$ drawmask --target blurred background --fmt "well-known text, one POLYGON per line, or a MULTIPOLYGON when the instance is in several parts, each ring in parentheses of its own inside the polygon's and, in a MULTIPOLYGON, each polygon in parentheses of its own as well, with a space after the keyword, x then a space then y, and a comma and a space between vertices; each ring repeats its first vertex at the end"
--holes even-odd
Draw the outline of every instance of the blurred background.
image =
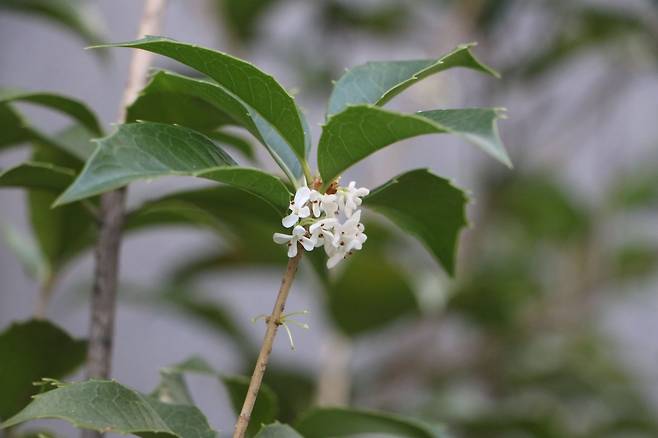
MULTIPOLYGON (((462 234, 457 278, 449 279, 421 248, 378 217, 369 217, 369 244, 325 285, 306 265, 288 300, 289 311, 309 310, 310 331, 292 327, 296 350, 291 352, 285 334, 278 337, 268 382, 281 400, 281 417, 285 420, 311 404, 348 404, 443 421, 460 437, 658 437, 658 11, 658 2, 647 0, 462 0, 315 0, 169 0, 161 34, 244 57, 279 79, 306 111, 317 141, 332 83, 345 69, 372 60, 436 58, 462 43, 477 40, 476 55, 502 73, 500 81, 460 69, 426 79, 392 102, 392 107, 407 111, 468 106, 504 106, 509 116, 499 126, 516 168, 510 171, 459 140, 430 135, 381 152, 347 172, 343 179, 371 188, 412 167, 429 167, 471 193, 470 229, 462 234)), ((213 230, 199 227, 169 227, 128 234, 124 240, 113 374, 122 383, 147 392, 158 383, 157 369, 199 354, 223 372, 248 374, 264 328, 250 319, 270 311, 285 258, 268 239, 239 248, 213 230)), ((0 0, 0 87, 53 91, 79 98, 93 107, 108 129, 115 120, 131 51, 85 51, 92 42, 133 40, 143 3, 131 0, 73 2, 0 0)), ((41 287, 14 253, 33 238, 24 192, 4 189, 0 193, 0 218, 5 238, 0 247, 0 330, 33 314, 41 287)), ((78 337, 86 336, 92 259, 89 251, 61 268, 46 316, 78 337)), ((216 429, 230 431, 233 418, 224 389, 196 376, 191 382, 196 400, 216 429)), ((169 179, 131 185, 128 204, 134 206, 181 187, 200 188, 208 183, 169 179)), ((66 126, 63 118, 27 105, 18 109, 44 132, 56 132, 66 126)), ((26 160, 27 151, 14 149, 0 155, 1 169, 26 160)), ((181 66, 156 57, 155 66, 192 74, 181 66)), ((271 159, 256 147, 257 159, 273 170, 271 159)))

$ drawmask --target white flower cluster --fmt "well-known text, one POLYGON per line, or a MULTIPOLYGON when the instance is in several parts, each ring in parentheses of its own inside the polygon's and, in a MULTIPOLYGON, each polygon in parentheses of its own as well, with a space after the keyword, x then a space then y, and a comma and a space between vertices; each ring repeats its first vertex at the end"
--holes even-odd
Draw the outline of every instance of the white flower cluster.
POLYGON ((293 229, 291 234, 274 233, 273 238, 274 242, 288 245, 288 256, 292 258, 297 256, 298 241, 306 251, 310 251, 318 247, 323 247, 328 257, 327 267, 332 268, 355 251, 360 250, 367 237, 364 233, 364 225, 360 222, 361 212, 359 208, 362 202, 361 198, 369 194, 369 189, 356 187, 353 181, 346 187, 338 187, 334 193, 324 194, 306 187, 299 188, 289 206, 290 214, 282 219, 282 223, 284 227, 293 229))

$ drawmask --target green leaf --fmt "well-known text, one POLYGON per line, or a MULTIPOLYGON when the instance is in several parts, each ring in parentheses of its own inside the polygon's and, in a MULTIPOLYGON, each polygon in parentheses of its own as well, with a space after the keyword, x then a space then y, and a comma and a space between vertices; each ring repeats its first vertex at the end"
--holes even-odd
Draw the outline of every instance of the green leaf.
POLYGON ((305 438, 331 438, 356 435, 357 434, 384 434, 398 437, 417 438, 448 438, 442 427, 427 424, 418 420, 384 413, 338 408, 325 408, 323 409, 314 409, 305 414, 294 426, 305 438))
MULTIPOLYGON (((235 100, 241 102, 261 132, 276 131, 299 159, 305 161, 306 146, 307 141, 300 112, 293 99, 282 86, 269 75, 247 62, 220 52, 190 44, 180 42, 167 38, 150 36, 140 40, 100 46, 97 47, 128 47, 146 50, 174 59, 197 70, 215 80, 224 91, 232 94, 235 100)), ((275 145, 268 143, 274 155, 284 152, 282 145, 275 145)), ((286 165, 290 167, 291 161, 286 159, 286 165)), ((283 157, 279 157, 279 164, 283 157)))
POLYGON ((19 112, 14 109, 9 105, 0 103, 0 150, 25 143, 29 142, 38 143, 43 147, 65 152, 75 159, 83 161, 87 159, 94 150, 90 143, 90 139, 95 136, 91 131, 78 124, 74 125, 54 136, 50 136, 43 133, 28 124, 23 118, 19 112))
POLYGON ((60 378, 72 372, 85 361, 86 345, 85 341, 72 339, 66 332, 49 322, 40 320, 31 320, 12 325, 0 334, 0 385, 3 389, 0 393, 0 418, 6 419, 13 415, 29 403, 31 397, 37 390, 32 383, 44 377, 60 378))
MULTIPOLYGON (((278 403, 277 398, 273 391, 266 385, 261 385, 251 416, 246 435, 252 437, 260 430, 263 424, 270 423, 276 419, 278 411, 278 403)), ((230 400, 235 413, 239 414, 248 391, 249 383, 249 378, 242 376, 226 376, 221 379, 228 391, 230 400)))
POLYGON ((287 425, 278 423, 273 423, 262 428, 255 436, 255 438, 304 438, 297 432, 294 429, 287 425))
POLYGON ((32 190, 28 192, 29 214, 32 228, 42 253, 48 262, 51 272, 55 274, 64 267, 66 263, 79 254, 83 250, 93 244, 97 233, 97 228, 95 219, 90 212, 79 203, 70 204, 56 208, 51 208, 57 198, 57 194, 50 191, 32 190))
POLYGON ((184 373, 208 374, 215 376, 216 372, 204 359, 195 356, 181 362, 161 369, 160 372, 161 379, 156 389, 152 392, 151 396, 164 403, 170 403, 182 405, 193 405, 192 397, 184 380, 184 373))
MULTIPOLYGON (((165 71, 160 71, 154 75, 149 83, 143 90, 137 100, 128 108, 127 121, 143 120, 166 123, 175 123, 207 133, 225 125, 235 125, 243 127, 258 139, 268 150, 274 159, 293 182, 302 172, 301 165, 293 151, 281 136, 254 110, 233 94, 220 86, 205 80, 195 79, 165 71)), ((213 139, 217 135, 209 135, 213 139)))
POLYGON ((50 275, 50 268, 35 241, 22 234, 12 227, 8 225, 1 224, 0 229, 4 242, 11 252, 18 260, 27 276, 36 280, 41 284, 45 283, 50 275))
POLYGON ((4 104, 0 104, 0 150, 28 141, 31 137, 30 133, 20 115, 12 108, 8 105, 4 104))
POLYGON ((237 167, 233 159, 206 137, 192 130, 178 126, 147 122, 143 123, 121 125, 114 134, 98 141, 98 149, 86 164, 81 174, 57 201, 57 206, 115 189, 137 180, 172 175, 186 175, 200 177, 236 186, 265 200, 283 214, 289 202, 290 194, 284 184, 277 178, 260 170, 237 167))
POLYGON ((329 117, 342 111, 351 105, 369 104, 381 106, 414 84, 429 76, 451 68, 460 67, 468 68, 498 77, 496 72, 476 59, 471 50, 475 43, 460 45, 451 52, 437 59, 398 61, 370 62, 348 70, 336 83, 330 97, 327 115, 329 117))
POLYGON ((636 279, 639 277, 649 276, 655 274, 658 263, 658 248, 654 245, 644 242, 634 242, 625 244, 619 248, 615 249, 612 259, 612 273, 615 279, 622 280, 636 279))
POLYGON ((47 418, 62 419, 80 428, 124 434, 134 434, 139 436, 148 437, 158 433, 167 436, 186 438, 214 438, 216 433, 209 426, 203 414, 194 406, 167 404, 141 394, 114 381, 91 380, 89 381, 66 384, 57 384, 57 388, 35 396, 32 402, 23 410, 2 424, 2 428, 10 427, 31 420, 47 418))
POLYGON ((417 237, 443 266, 450 275, 454 274, 457 240, 460 230, 466 225, 465 208, 468 199, 461 190, 455 187, 447 180, 435 175, 426 169, 417 169, 400 175, 374 190, 364 200, 364 205, 383 214, 403 229, 417 237))
POLYGON ((103 23, 99 21, 99 16, 96 12, 95 8, 91 8, 91 3, 87 2, 67 0, 0 0, 0 10, 4 9, 29 14, 47 19, 62 26, 66 29, 72 32, 88 43, 97 43, 103 39, 98 30, 103 27, 103 23))
POLYGON ((280 0, 214 0, 217 6, 219 18, 224 20, 225 25, 231 32, 236 37, 243 42, 249 43, 259 31, 259 21, 266 11, 280 0))
POLYGON ((350 106, 330 119, 323 129, 318 148, 318 167, 324 182, 328 183, 349 167, 376 151, 399 141, 425 134, 449 133, 457 135, 480 147, 486 152, 506 165, 512 166, 498 134, 496 119, 501 117, 501 111, 496 109, 475 108, 469 109, 441 110, 421 112, 412 115, 393 112, 367 105, 350 106))
POLYGON ((22 102, 34 104, 66 114, 96 135, 102 135, 102 130, 94 113, 83 103, 78 100, 61 95, 45 92, 35 92, 11 89, 0 89, 0 103, 22 102))
POLYGON ((418 306, 411 285, 397 267, 386 260, 385 255, 374 252, 356 256, 349 260, 346 268, 336 280, 332 283, 327 292, 329 311, 334 322, 342 331, 351 336, 357 336, 373 330, 382 328, 403 316, 418 311, 418 306))
POLYGON ((205 134, 210 138, 215 141, 220 142, 222 145, 231 147, 238 151, 242 153, 248 158, 252 160, 256 159, 254 150, 251 143, 240 136, 221 131, 215 131, 205 134))
POLYGON ((75 170, 45 162, 27 161, 7 170, 0 172, 0 187, 8 187, 34 189, 44 190, 56 192, 61 192, 74 180, 75 174, 75 170))

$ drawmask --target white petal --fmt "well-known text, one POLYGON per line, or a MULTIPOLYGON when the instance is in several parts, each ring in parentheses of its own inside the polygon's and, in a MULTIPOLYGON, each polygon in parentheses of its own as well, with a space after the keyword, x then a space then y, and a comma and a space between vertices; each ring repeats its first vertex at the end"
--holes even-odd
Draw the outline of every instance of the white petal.
POLYGON ((293 230, 292 232, 293 236, 297 237, 302 236, 306 233, 306 231, 304 227, 300 225, 296 225, 293 230))
POLYGON ((296 214, 290 214, 282 219, 282 224, 285 228, 289 228, 296 224, 299 218, 296 214))
POLYGON ((289 245, 288 252, 288 257, 291 258, 296 256, 298 251, 297 246, 297 242, 295 241, 294 240, 290 246, 289 245))
POLYGON ((305 206, 298 210, 298 214, 300 218, 305 218, 310 216, 310 211, 309 207, 305 206))
POLYGON ((309 199, 310 198, 311 190, 307 187, 300 187, 297 191, 294 198, 294 202, 296 206, 300 207, 304 205, 309 199))
POLYGON ((339 262, 343 260, 344 256, 341 252, 339 252, 329 257, 326 264, 327 268, 331 269, 335 267, 339 262))
POLYGON ((273 239, 275 243, 279 244, 283 244, 290 241, 292 238, 292 236, 280 233, 274 233, 273 235, 273 239))
POLYGON ((308 238, 304 237, 303 237, 299 240, 305 250, 310 251, 312 251, 315 247, 315 242, 308 238))

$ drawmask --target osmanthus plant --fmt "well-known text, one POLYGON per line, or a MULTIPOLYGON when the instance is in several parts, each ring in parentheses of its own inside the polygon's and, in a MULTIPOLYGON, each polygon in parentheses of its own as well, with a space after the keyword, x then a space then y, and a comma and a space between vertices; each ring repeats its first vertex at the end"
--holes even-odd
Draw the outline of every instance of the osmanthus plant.
MULTIPOLYGON (((308 252, 315 269, 323 275, 342 261, 372 242, 363 221, 368 209, 378 212, 421 241, 448 273, 454 273, 456 242, 465 223, 466 194, 447 180, 426 169, 410 170, 371 190, 355 182, 346 183, 339 178, 346 169, 377 151, 402 140, 426 134, 455 134, 474 144, 504 164, 511 165, 495 126, 503 111, 495 108, 438 109, 407 114, 383 109, 384 104, 425 77, 460 66, 495 76, 495 72, 475 58, 469 45, 460 46, 440 59, 405 61, 372 62, 349 70, 335 84, 316 149, 318 170, 310 169, 309 158, 314 148, 306 118, 289 93, 275 79, 249 63, 217 51, 161 37, 147 37, 141 40, 98 47, 126 47, 150 51, 176 60, 200 72, 208 79, 197 79, 165 71, 156 72, 136 100, 126 110, 126 122, 117 126, 111 135, 95 140, 96 147, 90 154, 87 141, 60 143, 23 124, 16 136, 45 145, 44 150, 64 154, 73 164, 43 156, 1 174, 0 184, 30 188, 45 184, 56 209, 78 207, 92 224, 97 195, 125 186, 134 181, 170 175, 199 177, 221 183, 227 190, 208 192, 204 202, 191 203, 190 192, 169 194, 166 199, 128 213, 126 231, 192 217, 200 223, 216 216, 237 228, 264 230, 271 245, 282 244, 289 259, 271 316, 266 317, 267 331, 251 378, 234 384, 230 394, 239 411, 234 436, 326 437, 365 433, 386 433, 414 437, 445 437, 443 429, 417 421, 383 414, 342 409, 321 409, 309 412, 291 427, 279 424, 260 427, 276 419, 275 415, 262 416, 268 389, 262 385, 277 328, 286 322, 285 303, 302 255, 308 252), (252 154, 245 140, 223 131, 228 125, 243 128, 265 147, 282 171, 282 176, 239 164, 224 147, 252 154), (71 147, 81 143, 83 154, 71 147)), ((35 418, 62 418, 81 428, 144 435, 159 433, 182 437, 215 436, 204 417, 187 396, 180 374, 163 374, 171 388, 145 396, 116 382, 92 380, 76 383, 45 382, 46 391, 1 426, 10 427, 35 418)), ((77 107, 71 99, 14 94, 7 102, 22 98, 63 112, 94 133, 100 133, 85 107, 77 107)), ((91 244, 85 240, 72 253, 91 244)), ((237 235, 248 239, 248 231, 237 235)))

